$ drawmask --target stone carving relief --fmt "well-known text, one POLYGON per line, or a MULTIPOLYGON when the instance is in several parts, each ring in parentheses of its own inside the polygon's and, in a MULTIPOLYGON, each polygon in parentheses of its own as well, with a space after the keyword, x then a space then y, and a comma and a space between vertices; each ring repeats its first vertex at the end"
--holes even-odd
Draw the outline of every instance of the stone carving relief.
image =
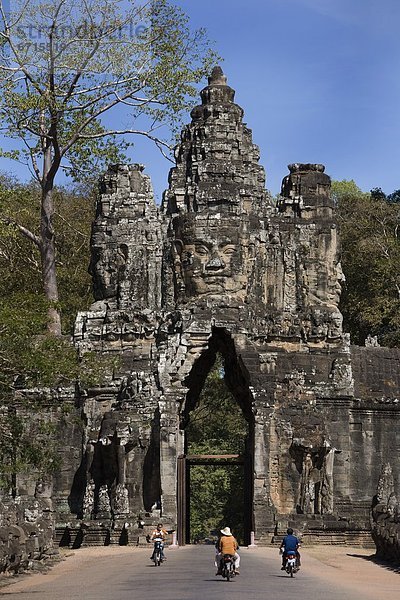
POLYGON ((129 514, 129 504, 128 491, 124 484, 118 482, 115 492, 113 500, 113 511, 114 515, 119 515, 117 516, 129 514))
POLYGON ((294 439, 290 450, 296 461, 297 466, 300 472, 299 494, 297 505, 297 512, 303 514, 332 514, 334 509, 333 470, 335 453, 339 451, 332 446, 328 440, 324 440, 318 447, 304 445, 304 440, 294 439))
POLYGON ((371 334, 368 334, 367 338, 365 340, 365 346, 368 347, 380 347, 379 341, 377 336, 371 336, 371 334))
POLYGON ((161 280, 159 272, 161 265, 162 241, 160 224, 149 177, 143 173, 143 165, 136 164, 131 166, 121 165, 110 166, 108 171, 100 183, 100 193, 97 206, 97 215, 92 227, 90 271, 92 275, 95 299, 115 308, 125 308, 130 307, 145 309, 159 307, 161 299, 161 280))
POLYGON ((390 463, 386 463, 382 467, 377 487, 377 492, 372 504, 372 513, 371 518, 372 534, 377 550, 377 556, 386 560, 393 560, 398 563, 400 556, 400 503, 395 492, 395 485, 393 472, 390 463))
POLYGON ((83 504, 82 511, 83 519, 90 519, 92 516, 94 511, 95 495, 95 482, 91 479, 86 485, 85 491, 83 499, 83 504))
POLYGON ((126 407, 135 401, 144 401, 149 398, 154 388, 154 378, 149 373, 141 372, 134 372, 136 373, 131 373, 123 377, 118 394, 118 401, 122 407, 126 407))
POLYGON ((111 518, 111 505, 109 491, 108 486, 105 484, 100 486, 98 494, 97 502, 97 506, 95 508, 96 514, 101 518, 111 518))
POLYGON ((233 300, 245 300, 247 278, 245 270, 240 237, 238 227, 239 223, 229 225, 226 218, 220 217, 216 220, 211 221, 200 216, 189 215, 183 218, 176 219, 174 224, 175 230, 174 244, 176 253, 177 281, 181 283, 179 293, 182 289, 186 298, 198 297, 219 298, 223 295, 228 296, 233 300))
POLYGON ((110 411, 104 414, 98 438, 97 440, 89 441, 86 447, 85 467, 86 471, 86 486, 83 499, 82 513, 85 518, 101 513, 113 511, 115 515, 129 513, 129 496, 126 484, 126 471, 130 453, 134 447, 141 443, 139 434, 130 424, 126 417, 121 420, 121 413, 110 411))
MULTIPOLYGON (((338 306, 343 276, 340 264, 340 248, 329 179, 322 164, 292 163, 282 185, 282 195, 275 205, 265 188, 265 175, 251 131, 243 121, 243 111, 234 101, 234 94, 220 68, 215 68, 201 94, 201 104, 193 109, 175 152, 176 164, 169 174, 169 186, 159 210, 154 204, 151 186, 140 165, 112 167, 103 179, 92 239, 92 272, 97 303, 77 321, 76 339, 81 348, 92 348, 121 358, 121 365, 112 376, 105 406, 87 396, 86 406, 93 405, 94 417, 88 420, 96 436, 88 434, 83 515, 97 515, 101 505, 113 515, 129 515, 136 497, 143 513, 164 512, 176 520, 176 457, 185 451, 185 422, 180 412, 198 397, 188 385, 198 355, 209 351, 214 329, 226 332, 239 351, 246 389, 251 389, 254 401, 248 409, 258 417, 253 449, 257 474, 254 490, 255 517, 263 528, 272 505, 283 514, 296 511, 304 515, 330 515, 334 512, 335 447, 349 433, 344 414, 355 393, 348 335, 343 334, 342 316, 338 306), (327 424, 340 411, 337 433, 327 424)), ((335 479, 342 498, 350 496, 344 474, 335 479)), ((202 382, 207 374, 199 372, 197 381, 202 382)))
POLYGON ((346 391, 350 394, 354 383, 351 365, 347 357, 345 358, 338 358, 333 361, 330 377, 336 389, 346 391))

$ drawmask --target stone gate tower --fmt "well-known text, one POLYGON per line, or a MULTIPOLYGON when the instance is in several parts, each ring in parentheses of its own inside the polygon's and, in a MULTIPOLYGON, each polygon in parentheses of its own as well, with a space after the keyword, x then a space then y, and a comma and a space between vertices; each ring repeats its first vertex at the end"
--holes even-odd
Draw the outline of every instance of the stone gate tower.
MULTIPOLYGON (((330 191, 330 179, 320 164, 290 164, 279 201, 274 203, 265 188, 265 177, 257 146, 220 68, 214 69, 175 151, 176 162, 160 209, 154 203, 151 185, 141 165, 111 167, 101 182, 96 219, 93 226, 91 270, 96 301, 89 311, 78 315, 73 339, 83 355, 88 350, 118 358, 118 366, 107 374, 107 384, 86 390, 78 397, 84 423, 81 457, 56 492, 60 522, 84 519, 89 530, 106 528, 115 533, 126 529, 133 540, 142 527, 160 518, 178 528, 179 541, 184 542, 185 506, 178 472, 185 460, 185 430, 206 378, 218 352, 223 356, 226 382, 248 423, 247 460, 248 502, 247 531, 253 531, 259 543, 268 543, 275 532, 290 523, 306 535, 331 536, 362 534, 369 529, 368 511, 382 465, 391 448, 390 431, 396 436, 397 406, 392 402, 398 390, 398 355, 386 349, 351 348, 348 334, 343 333, 339 304, 342 275, 339 259, 339 243, 330 191), (374 360, 374 373, 363 375, 374 360)), ((394 461, 399 473, 399 453, 394 461)))

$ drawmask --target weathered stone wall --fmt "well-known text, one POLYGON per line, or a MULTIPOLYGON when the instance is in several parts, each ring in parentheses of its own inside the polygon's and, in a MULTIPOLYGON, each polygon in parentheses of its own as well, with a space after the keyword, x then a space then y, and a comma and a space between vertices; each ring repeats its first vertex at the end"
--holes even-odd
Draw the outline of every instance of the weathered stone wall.
MULTIPOLYGON (((186 451, 185 429, 217 352, 223 356, 226 382, 249 425, 245 459, 247 488, 246 532, 255 531, 257 541, 267 544, 274 533, 290 524, 311 536, 362 536, 370 529, 369 509, 382 465, 387 461, 394 443, 399 450, 397 433, 400 353, 382 348, 352 348, 348 335, 343 332, 339 303, 341 282, 340 243, 330 191, 330 179, 321 164, 291 163, 277 205, 265 189, 265 175, 257 146, 220 68, 215 68, 175 151, 176 165, 171 172, 161 208, 155 206, 150 182, 140 165, 111 167, 101 182, 96 219, 93 226, 91 271, 93 276, 95 301, 90 310, 77 315, 73 340, 82 355, 89 350, 119 360, 106 374, 106 384, 78 392, 74 401, 83 424, 79 437, 70 420, 64 425, 65 459, 62 475, 54 480, 53 494, 59 530, 84 543, 141 541, 149 526, 160 519, 177 528, 180 541, 184 541, 185 508, 177 464, 186 451)), ((393 463, 396 487, 400 465, 397 457, 393 463)))
POLYGON ((400 395, 400 350, 376 347, 352 347, 351 349, 352 362, 355 381, 354 399, 351 406, 350 415, 351 471, 350 486, 351 495, 365 501, 369 501, 375 490, 383 465, 390 462, 393 470, 395 493, 400 496, 400 451, 399 409, 400 395))
POLYGON ((144 534, 140 523, 159 519, 161 505, 160 460, 161 413, 160 406, 162 399, 157 378, 158 357, 156 347, 168 333, 170 326, 167 315, 164 323, 160 311, 162 296, 161 266, 163 245, 162 224, 154 199, 150 182, 141 165, 110 167, 100 184, 97 213, 92 232, 92 259, 90 268, 93 275, 95 302, 89 311, 78 315, 75 326, 74 340, 82 354, 91 351, 117 358, 117 365, 108 373, 108 384, 87 390, 80 400, 83 420, 85 424, 82 445, 81 462, 75 483, 74 529, 83 520, 85 527, 84 543, 96 543, 96 534, 92 539, 90 529, 98 527, 98 537, 105 539, 115 533, 115 541, 136 540, 144 534))
MULTIPOLYGON (((202 104, 194 109, 175 152, 176 160, 159 213, 155 207, 150 189, 141 170, 136 168, 136 191, 132 190, 132 168, 120 166, 112 169, 103 184, 93 236, 93 270, 98 303, 77 318, 75 340, 82 352, 88 349, 119 354, 123 363, 111 381, 106 402, 105 391, 89 392, 84 402, 95 456, 101 446, 106 421, 113 423, 108 437, 122 454, 122 445, 137 468, 122 476, 118 467, 105 466, 95 488, 95 497, 103 480, 110 495, 123 477, 131 511, 152 516, 152 507, 173 524, 177 518, 177 457, 185 452, 185 428, 217 351, 225 360, 226 381, 249 424, 250 435, 247 446, 252 466, 252 526, 258 538, 265 541, 278 523, 302 518, 301 527, 368 529, 368 506, 387 447, 385 436, 369 434, 397 419, 396 405, 387 413, 370 408, 370 397, 356 386, 352 363, 354 356, 359 381, 361 377, 359 352, 351 350, 349 338, 342 330, 342 317, 338 307, 341 281, 340 248, 328 176, 322 164, 289 164, 289 175, 283 179, 281 200, 275 206, 265 188, 265 176, 250 129, 242 122, 243 111, 234 101, 234 93, 220 69, 215 69, 201 95, 202 104), (149 296, 147 275, 138 283, 137 273, 123 262, 117 278, 114 273, 119 247, 131 247, 144 274, 150 268, 152 281, 161 282, 156 301, 149 296), (153 221, 137 225, 137 189, 142 192, 140 203, 153 221), (139 447, 120 432, 126 425, 130 431, 142 428, 139 447), (155 474, 147 495, 141 475, 150 471, 155 474), (146 463, 137 447, 149 448, 151 435, 154 441, 146 463), (149 267, 148 228, 156 232, 149 247, 154 259, 149 267), (360 464, 365 459, 369 475, 360 482, 360 464), (123 401, 128 380, 134 382, 135 391, 123 401), (114 286, 104 283, 112 272, 114 286), (365 429, 360 442, 360 422, 365 429)), ((391 354, 394 370, 399 358, 391 354)), ((88 480, 96 469, 89 466, 88 480)))
POLYGON ((0 501, 0 573, 17 573, 27 569, 44 568, 47 559, 55 557, 58 553, 54 540, 55 523, 71 516, 71 492, 73 488, 74 476, 82 456, 82 437, 84 428, 79 407, 75 404, 75 390, 65 388, 58 390, 43 389, 25 390, 18 390, 15 395, 14 409, 16 414, 25 424, 31 437, 35 438, 36 447, 30 450, 36 454, 40 452, 39 444, 44 446, 43 450, 48 451, 47 464, 42 467, 48 472, 44 475, 39 469, 31 466, 28 472, 17 473, 14 485, 14 493, 3 491, 0 501))

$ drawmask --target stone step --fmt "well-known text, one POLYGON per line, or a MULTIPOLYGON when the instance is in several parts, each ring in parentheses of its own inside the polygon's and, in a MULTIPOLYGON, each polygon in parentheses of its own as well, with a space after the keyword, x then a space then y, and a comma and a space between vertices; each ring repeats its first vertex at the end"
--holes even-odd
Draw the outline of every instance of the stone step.
MULTIPOLYGON (((304 532, 300 535, 298 534, 302 544, 307 545, 335 545, 361 547, 374 549, 375 545, 369 530, 352 530, 342 531, 333 529, 331 530, 324 530, 308 531, 304 532)), ((279 545, 286 534, 286 530, 282 530, 272 535, 264 535, 259 538, 256 536, 255 544, 261 546, 270 546, 279 545)))

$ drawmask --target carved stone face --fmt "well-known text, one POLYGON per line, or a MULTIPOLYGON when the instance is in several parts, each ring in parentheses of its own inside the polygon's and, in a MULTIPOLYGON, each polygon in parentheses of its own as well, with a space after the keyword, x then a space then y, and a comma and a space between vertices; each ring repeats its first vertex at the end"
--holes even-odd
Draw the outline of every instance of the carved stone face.
POLYGON ((97 300, 117 297, 119 291, 120 283, 124 280, 128 256, 128 248, 124 243, 116 247, 104 248, 100 246, 93 246, 91 262, 89 270, 93 277, 95 297, 97 300))
POLYGON ((229 226, 225 219, 214 224, 203 220, 196 221, 192 218, 179 232, 181 238, 175 240, 175 245, 180 261, 180 268, 186 296, 191 297, 195 296, 218 297, 229 295, 236 299, 244 300, 246 289, 247 277, 244 270, 242 250, 238 228, 234 226, 229 226))

